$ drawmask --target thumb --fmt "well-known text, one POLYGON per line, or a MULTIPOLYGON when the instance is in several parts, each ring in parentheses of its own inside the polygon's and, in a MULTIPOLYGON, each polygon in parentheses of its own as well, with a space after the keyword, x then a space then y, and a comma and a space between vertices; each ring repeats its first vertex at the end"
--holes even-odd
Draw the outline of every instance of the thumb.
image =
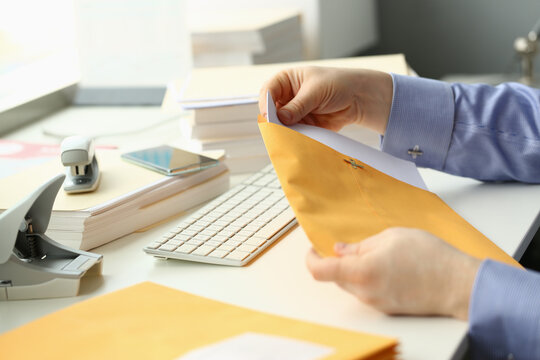
POLYGON ((292 125, 297 123, 300 121, 311 112, 318 106, 316 99, 315 92, 304 86, 300 88, 296 96, 285 105, 280 108, 278 112, 278 117, 283 124, 288 125, 292 125))

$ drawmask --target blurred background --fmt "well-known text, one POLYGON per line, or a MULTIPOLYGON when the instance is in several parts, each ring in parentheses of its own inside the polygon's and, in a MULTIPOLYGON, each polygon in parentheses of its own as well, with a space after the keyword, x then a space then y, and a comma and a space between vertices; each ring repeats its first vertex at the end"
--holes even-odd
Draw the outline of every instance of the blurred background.
MULTIPOLYGON (((499 74, 518 77, 520 62, 514 47, 515 38, 526 36, 540 16, 540 2, 533 0, 518 0, 510 2, 502 0, 445 1, 438 0, 279 0, 270 2, 259 0, 230 0, 226 2, 215 0, 50 0, 45 2, 36 0, 22 0, 15 2, 1 2, 0 7, 0 74, 58 50, 72 47, 77 49, 83 84, 148 84, 163 83, 187 72, 192 65, 192 50, 189 30, 218 17, 225 24, 227 15, 234 14, 234 19, 241 19, 244 14, 254 20, 267 9, 272 8, 297 10, 300 15, 303 59, 314 59, 373 54, 404 53, 410 65, 419 75, 434 78, 442 78, 456 74, 467 75, 499 74)), ((281 38, 283 45, 287 44, 288 38, 281 38)), ((534 64, 539 65, 540 58, 535 57, 534 64)))
MULTIPOLYGON (((537 54, 537 34, 540 30, 540 2, 533 0, 518 0, 510 2, 502 0, 445 1, 438 0, 276 0, 271 2, 259 0, 77 0, 20 0, 0 3, 0 134, 8 120, 5 111, 54 90, 76 85, 76 104, 145 105, 143 99, 154 106, 161 103, 167 86, 179 79, 187 79, 192 68, 288 62, 292 61, 403 53, 410 67, 420 76, 450 81, 498 83, 504 81, 522 81, 538 87, 536 72, 540 67, 540 58, 537 54), (122 89, 112 95, 106 89, 122 89), (125 92, 133 88, 140 92, 125 92)), ((7 126, 22 123, 20 115, 7 126)))

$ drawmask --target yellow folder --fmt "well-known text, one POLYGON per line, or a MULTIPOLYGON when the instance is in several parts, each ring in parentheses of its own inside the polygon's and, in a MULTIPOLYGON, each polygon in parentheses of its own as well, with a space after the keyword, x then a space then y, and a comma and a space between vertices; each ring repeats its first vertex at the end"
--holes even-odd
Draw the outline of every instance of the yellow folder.
POLYGON ((334 255, 333 247, 336 242, 354 243, 380 232, 389 227, 408 227, 424 229, 439 237, 460 250, 478 258, 490 258, 514 265, 519 266, 517 262, 456 213, 435 194, 408 184, 385 174, 357 159, 353 159, 309 137, 284 126, 269 122, 259 114, 259 127, 269 155, 286 196, 299 222, 318 253, 324 256, 334 255))
POLYGON ((144 282, 128 288, 82 302, 37 320, 0 336, 1 358, 9 359, 175 359, 192 350, 223 341, 242 334, 253 333, 280 337, 322 345, 334 349, 325 359, 394 359, 396 340, 382 337, 294 320, 247 309, 196 296, 149 282, 144 282))

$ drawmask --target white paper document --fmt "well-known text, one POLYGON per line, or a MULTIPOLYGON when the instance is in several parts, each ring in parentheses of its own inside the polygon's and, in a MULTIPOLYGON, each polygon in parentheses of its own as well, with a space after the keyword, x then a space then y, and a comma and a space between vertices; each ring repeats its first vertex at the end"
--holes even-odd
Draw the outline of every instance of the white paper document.
MULTIPOLYGON (((400 159, 378 150, 365 145, 347 137, 330 130, 319 127, 302 124, 296 124, 287 127, 305 135, 317 141, 326 145, 343 154, 359 160, 372 167, 386 174, 416 187, 428 190, 414 163, 400 159)), ((275 104, 269 92, 267 94, 267 121, 283 126, 277 115, 275 104)))
POLYGON ((329 355, 334 352, 333 348, 296 339, 264 334, 248 332, 205 347, 193 350, 176 359, 179 360, 311 360, 320 359, 329 355))
POLYGON ((258 98, 254 97, 247 97, 243 98, 233 99, 234 98, 224 100, 220 99, 205 99, 198 101, 193 101, 191 102, 187 101, 183 101, 180 103, 181 107, 185 110, 191 110, 207 108, 212 108, 228 106, 239 105, 243 105, 254 104, 258 102, 258 98))

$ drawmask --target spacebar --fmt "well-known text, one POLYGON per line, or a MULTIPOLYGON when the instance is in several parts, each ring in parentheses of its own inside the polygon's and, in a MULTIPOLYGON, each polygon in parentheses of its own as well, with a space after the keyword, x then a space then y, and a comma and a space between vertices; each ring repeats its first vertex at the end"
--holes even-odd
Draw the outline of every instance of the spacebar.
POLYGON ((279 231, 285 226, 292 221, 295 217, 294 213, 290 207, 284 211, 279 215, 271 221, 256 232, 253 236, 262 238, 266 239, 270 239, 273 235, 279 231))

